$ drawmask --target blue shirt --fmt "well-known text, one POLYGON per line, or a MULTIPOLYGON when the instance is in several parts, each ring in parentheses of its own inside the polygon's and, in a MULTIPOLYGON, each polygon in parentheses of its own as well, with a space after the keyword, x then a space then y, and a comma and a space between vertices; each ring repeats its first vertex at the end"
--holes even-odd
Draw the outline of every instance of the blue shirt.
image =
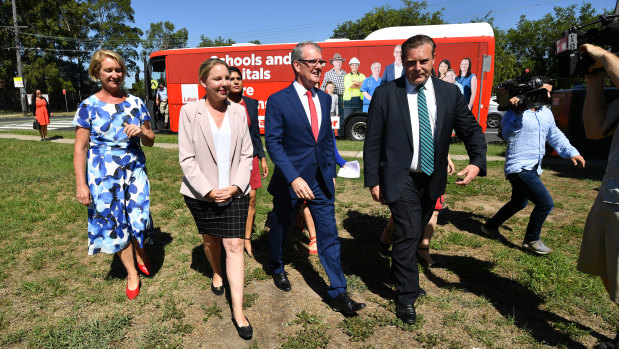
MULTIPOLYGON (((372 75, 364 80, 360 89, 361 92, 366 92, 371 96, 373 95, 374 91, 377 87, 381 85, 382 80, 380 77, 376 80, 375 80, 372 75)), ((363 112, 368 112, 370 101, 364 95, 363 98, 363 112)))
POLYGON ((162 89, 157 89, 157 98, 158 96, 161 101, 166 101, 168 98, 167 88, 165 87, 162 89))
POLYGON ((508 110, 504 115, 501 122, 502 128, 502 134, 507 143, 505 167, 505 175, 533 169, 537 166, 537 174, 542 174, 541 163, 542 159, 545 153, 545 148, 546 140, 562 158, 570 158, 581 154, 571 145, 566 137, 558 128, 555 123, 554 117, 551 111, 548 107, 543 107, 536 111, 526 110, 521 114, 517 114, 512 110, 508 110))

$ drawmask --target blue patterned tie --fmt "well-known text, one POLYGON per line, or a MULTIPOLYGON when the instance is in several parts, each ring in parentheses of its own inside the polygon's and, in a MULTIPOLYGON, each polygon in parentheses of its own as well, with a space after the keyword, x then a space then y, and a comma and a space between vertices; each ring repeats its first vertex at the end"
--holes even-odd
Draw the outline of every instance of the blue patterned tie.
POLYGON ((419 154, 421 167, 421 171, 428 176, 432 174, 434 170, 434 150, 431 125, 430 124, 429 115, 426 102, 426 97, 424 91, 424 84, 417 85, 418 95, 418 106, 419 130, 420 139, 419 137, 420 152, 419 154))

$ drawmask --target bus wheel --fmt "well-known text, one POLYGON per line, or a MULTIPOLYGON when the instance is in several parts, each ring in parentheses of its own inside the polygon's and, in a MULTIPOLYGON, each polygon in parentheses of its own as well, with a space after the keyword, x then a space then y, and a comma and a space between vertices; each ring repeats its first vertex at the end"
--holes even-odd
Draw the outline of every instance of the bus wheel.
POLYGON ((366 123, 367 117, 363 116, 355 116, 347 120, 345 127, 346 135, 349 140, 358 141, 364 141, 366 132, 366 123))

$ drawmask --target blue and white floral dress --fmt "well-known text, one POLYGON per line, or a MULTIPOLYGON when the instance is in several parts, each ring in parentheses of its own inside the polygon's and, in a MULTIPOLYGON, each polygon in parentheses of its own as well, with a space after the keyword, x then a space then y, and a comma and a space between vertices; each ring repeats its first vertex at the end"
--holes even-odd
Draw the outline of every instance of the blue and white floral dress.
POLYGON ((130 95, 120 104, 106 104, 93 95, 80 104, 73 121, 73 125, 90 129, 90 147, 88 153, 87 180, 92 198, 92 204, 88 209, 88 253, 92 255, 99 252, 114 253, 124 249, 130 242, 133 237, 143 249, 145 243, 152 243, 152 219, 150 215, 149 182, 145 165, 145 157, 140 145, 139 137, 128 138, 124 131, 124 123, 141 125, 150 119, 147 109, 139 98, 130 95))

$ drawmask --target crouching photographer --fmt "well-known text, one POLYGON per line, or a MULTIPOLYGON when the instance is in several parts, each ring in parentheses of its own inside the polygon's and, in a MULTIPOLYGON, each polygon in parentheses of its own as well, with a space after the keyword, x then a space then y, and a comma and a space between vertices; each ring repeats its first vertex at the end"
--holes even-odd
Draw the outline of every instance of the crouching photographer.
MULTIPOLYGON (((589 213, 584 229, 577 269, 586 273, 600 276, 612 301, 619 305, 619 144, 619 136, 616 130, 619 119, 619 97, 607 105, 604 93, 604 85, 606 77, 610 78, 615 87, 619 87, 619 57, 600 47, 588 44, 579 47, 580 54, 586 54, 595 61, 588 69, 589 73, 584 75, 587 82, 587 88, 583 111, 583 118, 586 136, 592 139, 600 139, 614 134, 611 145, 606 171, 601 184, 598 195, 589 213)), ((607 345, 603 348, 619 348, 619 330, 612 343, 604 343, 598 346, 607 345)))
POLYGON ((504 115, 502 121, 502 129, 503 137, 507 143, 504 172, 512 187, 511 200, 480 228, 484 234, 495 237, 500 235, 498 229, 502 224, 519 211, 525 208, 530 200, 535 206, 530 217, 522 244, 523 248, 539 255, 545 255, 551 251, 540 238, 543 223, 554 207, 553 199, 540 179, 542 171, 542 159, 545 153, 545 145, 547 141, 561 157, 571 160, 574 165, 585 166, 585 161, 555 124, 554 117, 548 105, 552 88, 550 80, 540 77, 523 77, 502 83, 497 91, 499 106, 509 109, 504 115))

